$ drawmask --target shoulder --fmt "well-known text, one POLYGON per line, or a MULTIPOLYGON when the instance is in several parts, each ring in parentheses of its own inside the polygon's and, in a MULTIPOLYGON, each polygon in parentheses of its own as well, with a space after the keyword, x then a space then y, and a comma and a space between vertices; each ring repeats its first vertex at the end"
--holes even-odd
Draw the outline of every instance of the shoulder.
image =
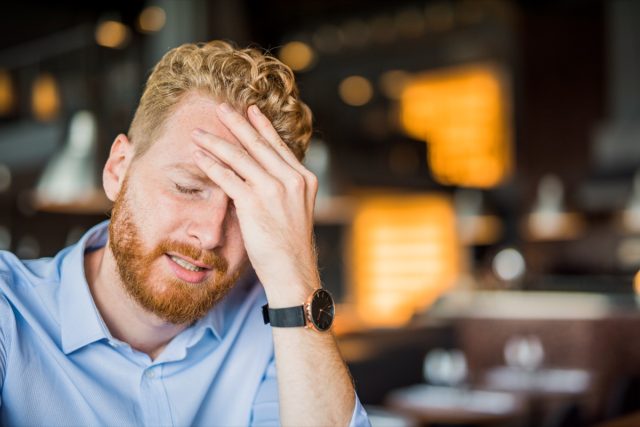
POLYGON ((59 283, 62 262, 68 252, 69 248, 65 248, 53 257, 48 257, 29 260, 22 260, 12 253, 5 251, 0 251, 0 292, 3 291, 11 302, 10 294, 14 293, 19 293, 30 292, 34 289, 43 286, 59 283))
MULTIPOLYGON (((3 290, 3 286, 0 286, 0 328, 1 328, 6 319, 8 314, 13 312, 12 311, 11 305, 7 298, 3 290)), ((3 278, 0 274, 0 284, 4 283, 3 282, 3 278)))
POLYGON ((13 266, 21 262, 15 255, 10 252, 4 251, 0 251, 0 282, 5 282, 10 278, 10 274, 13 266))
MULTIPOLYGON (((57 305, 60 281, 60 266, 62 257, 60 253, 53 258, 44 258, 32 260, 21 260, 11 253, 0 250, 0 295, 4 303, 0 308, 4 314, 10 312, 13 317, 15 312, 22 318, 32 321, 42 322, 45 318, 51 320, 57 317, 57 305), (6 304, 11 308, 9 312, 6 304)), ((4 322, 6 327, 6 319, 2 318, 0 322, 4 322)))
MULTIPOLYGON (((8 350, 10 347, 16 332, 16 320, 12 305, 9 302, 1 287, 0 288, 0 364, 3 369, 7 358, 8 350)), ((3 280, 2 275, 0 277, 0 284, 3 280)))
POLYGON ((20 276, 20 272, 24 267, 23 262, 10 252, 4 251, 0 251, 0 295, 2 296, 2 300, 6 301, 6 298, 13 293, 15 288, 16 278, 20 276))
POLYGON ((3 292, 0 289, 0 338, 5 332, 11 329, 15 324, 15 317, 12 306, 3 292))
POLYGON ((13 296, 15 292, 15 272, 16 266, 23 264, 16 256, 9 252, 5 251, 0 251, 0 344, 6 347, 6 342, 10 337, 8 332, 15 328, 15 315, 10 300, 13 296))

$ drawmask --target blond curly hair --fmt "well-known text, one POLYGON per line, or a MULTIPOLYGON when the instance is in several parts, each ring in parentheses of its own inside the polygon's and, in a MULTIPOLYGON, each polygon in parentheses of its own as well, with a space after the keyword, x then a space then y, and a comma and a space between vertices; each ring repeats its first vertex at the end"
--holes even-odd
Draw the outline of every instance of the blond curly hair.
POLYGON ((299 159, 303 158, 312 133, 312 115, 307 105, 300 100, 298 90, 291 69, 272 56, 253 48, 239 49, 224 41, 213 41, 206 43, 184 44, 167 52, 155 67, 149 77, 129 130, 129 137, 136 148, 136 156, 143 155, 162 132, 164 122, 184 95, 192 91, 199 91, 230 104, 239 111, 246 112, 249 105, 256 104, 269 119, 282 139, 299 159))

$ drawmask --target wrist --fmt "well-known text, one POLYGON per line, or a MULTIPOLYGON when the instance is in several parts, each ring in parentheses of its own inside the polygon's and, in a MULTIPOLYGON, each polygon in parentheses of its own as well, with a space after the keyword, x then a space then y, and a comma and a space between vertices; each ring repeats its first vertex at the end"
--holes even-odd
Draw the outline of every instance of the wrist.
POLYGON ((300 305, 306 301, 315 290, 322 287, 317 268, 300 264, 296 265, 282 266, 276 269, 260 271, 256 270, 258 277, 264 288, 268 303, 270 307, 275 308, 287 307, 300 305))
POLYGON ((332 324, 335 316, 335 305, 331 294, 327 291, 321 288, 316 290, 307 298, 306 302, 300 305, 280 308, 271 308, 268 303, 261 308, 265 325, 270 323, 273 327, 280 328, 284 328, 303 327, 313 329, 319 332, 325 332, 330 330, 332 324))
POLYGON ((312 295, 315 290, 321 287, 319 283, 310 284, 300 283, 284 282, 278 287, 267 287, 264 283, 265 292, 269 306, 272 308, 282 308, 296 306, 300 305, 306 302, 310 295, 312 295))

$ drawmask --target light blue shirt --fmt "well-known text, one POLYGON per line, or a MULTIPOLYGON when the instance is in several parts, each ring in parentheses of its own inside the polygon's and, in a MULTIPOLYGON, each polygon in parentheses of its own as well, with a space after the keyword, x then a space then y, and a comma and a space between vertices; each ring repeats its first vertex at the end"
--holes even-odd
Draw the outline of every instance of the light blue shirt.
MULTIPOLYGON (((104 246, 107 238, 107 222, 93 228, 75 245, 65 249, 52 258, 24 261, 7 252, 0 253, 0 424, 15 426, 123 426, 127 425, 218 426, 279 425, 277 382, 271 329, 263 324, 260 307, 266 302, 264 290, 254 277, 243 278, 224 299, 204 317, 175 337, 155 360, 112 337, 93 302, 84 273, 84 253, 104 246)), ((350 426, 369 426, 367 415, 357 398, 350 426)))

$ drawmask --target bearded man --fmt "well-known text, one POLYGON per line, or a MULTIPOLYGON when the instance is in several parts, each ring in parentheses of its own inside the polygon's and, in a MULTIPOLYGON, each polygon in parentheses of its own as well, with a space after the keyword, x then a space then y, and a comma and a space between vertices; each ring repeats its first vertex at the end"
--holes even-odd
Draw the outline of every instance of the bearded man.
POLYGON ((104 191, 114 203, 111 220, 93 227, 77 244, 48 259, 21 261, 8 252, 0 252, 0 420, 3 425, 177 425, 235 426, 252 425, 369 425, 330 330, 334 309, 330 295, 321 288, 313 242, 312 216, 318 180, 300 163, 311 135, 311 113, 299 98, 292 72, 277 60, 254 49, 237 49, 222 41, 205 44, 186 44, 167 52, 151 73, 127 135, 121 134, 114 139, 103 173, 104 191))

